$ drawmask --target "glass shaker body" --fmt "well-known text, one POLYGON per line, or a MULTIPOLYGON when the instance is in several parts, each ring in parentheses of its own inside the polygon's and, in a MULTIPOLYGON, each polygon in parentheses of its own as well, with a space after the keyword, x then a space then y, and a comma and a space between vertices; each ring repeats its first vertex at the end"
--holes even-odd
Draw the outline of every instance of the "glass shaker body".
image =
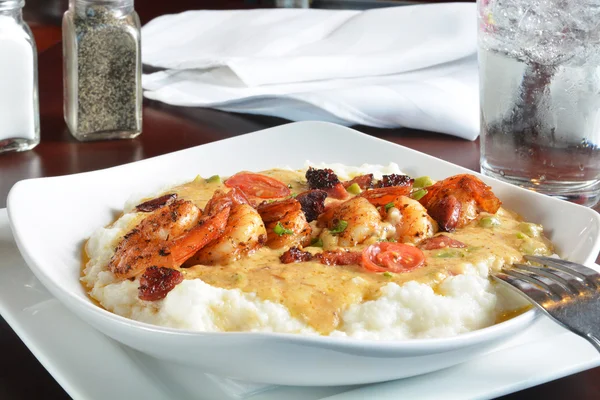
POLYGON ((40 143, 40 134, 37 65, 37 52, 34 38, 28 25, 23 21, 22 14, 23 0, 0 1, 0 153, 12 151, 22 151, 32 149, 40 143))
POLYGON ((141 28, 139 18, 133 7, 133 0, 70 0, 69 10, 63 16, 64 108, 65 120, 72 135, 79 140, 127 139, 137 137, 142 132, 142 99, 141 76, 142 72, 140 32, 141 28))

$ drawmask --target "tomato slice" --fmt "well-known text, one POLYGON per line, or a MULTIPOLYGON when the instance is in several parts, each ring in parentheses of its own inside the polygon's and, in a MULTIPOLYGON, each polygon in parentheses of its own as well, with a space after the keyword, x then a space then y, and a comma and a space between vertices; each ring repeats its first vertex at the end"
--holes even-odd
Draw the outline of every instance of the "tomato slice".
POLYGON ((279 198, 289 196, 291 193, 289 188, 282 182, 276 179, 264 175, 248 172, 241 172, 226 180, 225 185, 230 188, 238 188, 248 195, 261 198, 279 198))
POLYGON ((468 246, 463 243, 459 241, 444 235, 440 235, 435 237, 430 238, 423 241, 419 244, 419 247, 424 250, 431 250, 445 248, 465 248, 468 246))
POLYGON ((388 242, 381 242, 369 246, 363 250, 362 257, 362 264, 365 269, 375 272, 406 272, 417 268, 424 265, 425 257, 422 251, 416 247, 405 244, 388 242))

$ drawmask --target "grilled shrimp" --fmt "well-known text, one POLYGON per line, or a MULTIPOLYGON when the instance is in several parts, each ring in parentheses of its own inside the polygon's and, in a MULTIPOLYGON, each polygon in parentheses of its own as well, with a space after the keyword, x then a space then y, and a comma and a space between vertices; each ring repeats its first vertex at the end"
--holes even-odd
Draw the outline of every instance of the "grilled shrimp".
MULTIPOLYGON (((382 228, 380 215, 375 206, 371 204, 368 200, 362 197, 355 197, 331 208, 319 217, 319 224, 328 228, 329 232, 333 232, 333 236, 337 239, 337 246, 350 247, 362 243, 369 238, 379 236, 382 228), (340 224, 344 224, 346 228, 342 229, 340 224)), ((335 246, 330 237, 322 237, 326 247, 330 247, 335 246)))
POLYGON ((312 230, 307 221, 300 202, 293 198, 267 203, 263 203, 258 206, 258 212, 266 225, 267 239, 266 244, 271 248, 276 249, 284 247, 301 246, 307 246, 310 242, 312 230))
POLYGON ((365 191, 360 194, 360 196, 368 200, 373 205, 378 207, 385 206, 390 203, 397 201, 400 197, 409 195, 413 186, 411 181, 409 185, 399 186, 384 187, 365 191))
POLYGON ((200 210, 192 202, 184 200, 176 200, 152 212, 131 231, 124 236, 118 245, 108 265, 109 270, 115 274, 118 278, 125 279, 134 277, 144 272, 146 268, 153 266, 172 268, 176 264, 169 248, 169 240, 181 236, 196 224, 200 215, 200 210))
POLYGON ((173 269, 179 267, 199 250, 221 237, 226 230, 232 208, 238 205, 247 203, 247 199, 240 190, 234 189, 227 193, 218 191, 209 202, 203 212, 191 202, 186 200, 170 200, 163 202, 158 200, 166 196, 142 204, 137 210, 154 210, 130 232, 123 237, 108 265, 109 270, 114 273, 117 278, 124 279, 133 278, 140 275, 149 267, 168 268, 173 269))
POLYGON ((259 216, 251 205, 244 192, 236 187, 227 192, 218 189, 207 203, 202 217, 210 221, 217 219, 222 222, 222 229, 219 235, 212 240, 195 249, 191 249, 193 252, 186 265, 203 264, 211 265, 218 264, 224 264, 238 259, 252 251, 264 242, 265 235, 264 226, 259 216))
POLYGON ((187 265, 199 264, 210 265, 223 265, 237 260, 253 251, 265 243, 267 237, 264 225, 260 216, 256 210, 248 204, 234 204, 231 209, 223 234, 211 243, 199 250, 194 256, 189 259, 187 265))
POLYGON ((464 226, 477 217, 478 214, 483 211, 494 214, 499 209, 501 202, 493 193, 490 187, 474 176, 469 174, 463 174, 450 177, 438 182, 431 186, 427 187, 427 194, 420 199, 420 203, 426 208, 428 212, 439 224, 441 229, 445 231, 451 231, 464 226))
POLYGON ((406 196, 401 196, 393 202, 394 205, 387 210, 386 222, 391 223, 395 228, 394 239, 402 243, 412 243, 414 244, 431 237, 438 231, 438 225, 428 214, 426 209, 417 201, 406 196))

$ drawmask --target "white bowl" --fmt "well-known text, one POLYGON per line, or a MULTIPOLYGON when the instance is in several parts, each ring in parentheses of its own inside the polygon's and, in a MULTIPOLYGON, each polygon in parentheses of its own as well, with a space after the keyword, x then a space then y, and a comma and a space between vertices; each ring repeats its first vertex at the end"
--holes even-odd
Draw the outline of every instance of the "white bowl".
MULTIPOLYGON (((526 328, 537 314, 533 311, 488 328, 450 338, 382 342, 356 339, 261 333, 203 333, 164 328, 127 319, 106 311, 91 302, 80 283, 82 245, 94 230, 111 222, 132 193, 150 193, 175 182, 193 178, 198 174, 204 176, 232 174, 240 170, 262 170, 280 166, 302 167, 306 160, 331 163, 338 162, 349 165, 398 163, 405 173, 415 176, 428 175, 436 179, 470 171, 427 155, 332 124, 313 122, 304 122, 286 125, 114 168, 75 175, 21 181, 14 186, 8 197, 8 210, 12 230, 23 257, 39 280, 66 306, 82 319, 115 340, 158 358, 196 366, 207 372, 258 382, 294 385, 336 385, 368 383, 418 375, 461 363, 495 346, 526 328)), ((561 256, 577 262, 592 264, 599 250, 600 217, 595 211, 518 188, 486 177, 482 177, 509 209, 519 212, 528 220, 543 224, 561 256)))

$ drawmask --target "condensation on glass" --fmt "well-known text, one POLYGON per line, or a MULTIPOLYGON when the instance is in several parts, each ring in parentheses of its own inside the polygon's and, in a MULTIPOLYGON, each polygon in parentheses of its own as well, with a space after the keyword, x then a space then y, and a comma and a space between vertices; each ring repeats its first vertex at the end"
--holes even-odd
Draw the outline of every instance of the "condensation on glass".
POLYGON ((481 169, 484 174, 536 191, 590 206, 598 202, 600 195, 600 27, 600 2, 593 0, 564 1, 560 0, 478 0, 481 121, 481 169))

